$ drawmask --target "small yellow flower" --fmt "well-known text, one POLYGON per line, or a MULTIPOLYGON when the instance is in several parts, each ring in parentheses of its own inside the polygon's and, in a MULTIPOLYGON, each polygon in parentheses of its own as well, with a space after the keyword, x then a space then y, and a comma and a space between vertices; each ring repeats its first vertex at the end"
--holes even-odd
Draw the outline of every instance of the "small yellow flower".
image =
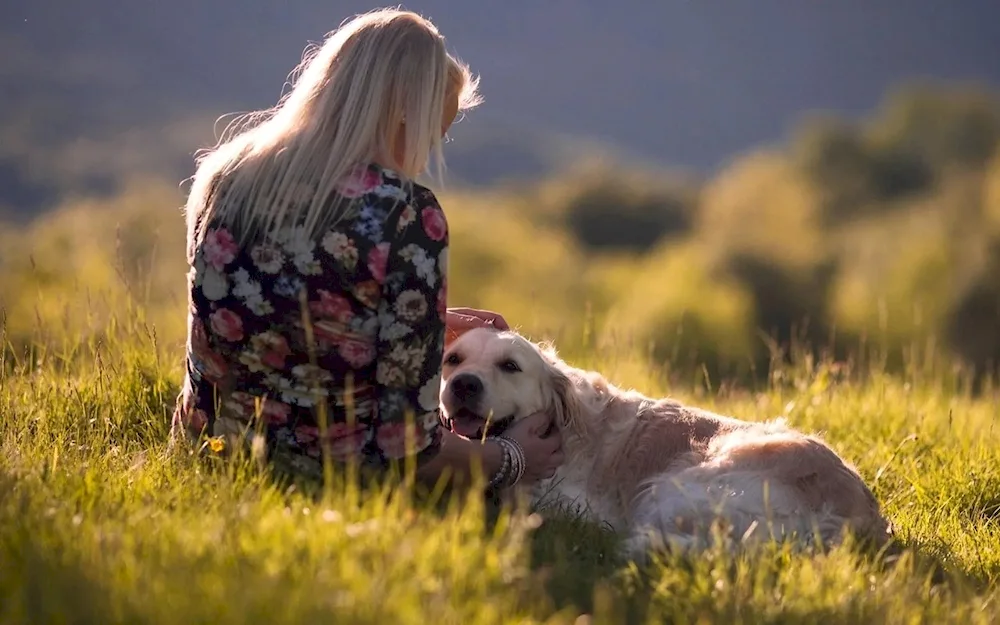
POLYGON ((213 437, 208 439, 208 445, 212 452, 217 453, 221 453, 225 448, 225 442, 222 436, 217 437, 213 437))

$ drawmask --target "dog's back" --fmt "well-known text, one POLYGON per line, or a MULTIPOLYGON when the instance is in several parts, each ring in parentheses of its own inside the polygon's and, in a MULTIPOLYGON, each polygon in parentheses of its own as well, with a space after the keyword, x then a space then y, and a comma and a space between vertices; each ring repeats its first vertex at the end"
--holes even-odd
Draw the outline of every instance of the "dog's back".
MULTIPOLYGON (((810 543, 819 541, 826 545, 838 543, 845 528, 859 537, 881 544, 888 538, 888 525, 880 512, 878 502, 856 471, 820 440, 789 429, 782 420, 768 423, 747 423, 742 427, 733 427, 710 438, 700 452, 684 466, 665 471, 647 480, 633 502, 633 532, 632 549, 647 548, 650 540, 681 546, 691 546, 704 543, 710 535, 712 522, 721 521, 731 538, 742 541, 795 538, 810 543)), ((703 410, 698 413, 712 420, 703 410)))
POLYGON ((635 556, 659 541, 681 547, 705 544, 714 522, 722 521, 730 536, 741 541, 795 538, 807 542, 838 543, 845 528, 880 545, 888 538, 888 526, 880 512, 878 503, 857 472, 820 439, 794 431, 782 420, 760 423, 748 422, 685 406, 673 400, 653 400, 607 387, 610 398, 592 422, 598 435, 569 458, 566 467, 559 472, 564 479, 563 493, 587 501, 592 515, 632 534, 627 547, 635 556))

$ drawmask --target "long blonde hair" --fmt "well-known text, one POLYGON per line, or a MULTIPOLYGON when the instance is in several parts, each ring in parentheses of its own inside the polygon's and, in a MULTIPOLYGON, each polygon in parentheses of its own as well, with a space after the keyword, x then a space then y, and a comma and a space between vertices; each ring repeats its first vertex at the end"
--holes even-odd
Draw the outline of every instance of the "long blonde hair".
POLYGON ((374 162, 396 164, 391 168, 411 181, 425 170, 433 154, 437 172, 442 170, 441 129, 446 93, 450 88, 459 95, 459 112, 479 105, 478 82, 466 65, 446 51, 443 38, 431 22, 412 12, 381 8, 347 20, 320 45, 308 48, 294 74, 299 74, 292 88, 274 108, 245 115, 230 124, 216 148, 201 153, 186 206, 189 258, 204 237, 208 221, 221 220, 243 241, 257 234, 272 235, 289 223, 301 224, 310 235, 343 216, 348 203, 330 203, 340 183, 356 169, 374 162), (401 123, 405 130, 402 162, 396 158, 396 141, 401 123))

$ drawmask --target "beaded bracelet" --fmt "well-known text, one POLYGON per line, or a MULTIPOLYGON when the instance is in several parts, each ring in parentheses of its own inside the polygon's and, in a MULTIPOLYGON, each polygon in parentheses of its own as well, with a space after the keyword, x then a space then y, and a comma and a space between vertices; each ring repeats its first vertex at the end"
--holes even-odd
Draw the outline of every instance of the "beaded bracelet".
POLYGON ((497 436, 498 439, 510 445, 513 457, 512 460, 512 466, 513 478, 510 482, 509 487, 517 484, 522 478, 526 469, 526 459, 523 449, 518 442, 505 436, 497 436))
MULTIPOLYGON (((489 489, 494 489, 507 480, 511 469, 512 455, 507 445, 500 441, 496 441, 499 445, 503 455, 503 459, 501 467, 491 479, 489 483, 489 489)), ((496 440, 491 437, 486 440, 496 440)))
POLYGON ((518 483, 525 473, 526 462, 523 450, 519 444, 512 439, 502 436, 497 436, 487 439, 497 442, 500 446, 504 454, 502 466, 492 478, 489 485, 491 489, 499 487, 509 488, 518 483))

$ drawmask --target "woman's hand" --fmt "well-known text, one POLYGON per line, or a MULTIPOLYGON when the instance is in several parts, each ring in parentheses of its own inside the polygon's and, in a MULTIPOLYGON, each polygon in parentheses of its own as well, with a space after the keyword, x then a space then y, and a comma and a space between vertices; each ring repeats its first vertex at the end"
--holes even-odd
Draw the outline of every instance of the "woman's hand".
POLYGON ((526 467, 520 483, 529 484, 552 477, 564 460, 564 455, 561 449, 561 436, 557 428, 551 428, 553 418, 548 413, 537 413, 517 421, 507 431, 505 435, 519 444, 523 450, 526 467), (543 437, 549 429, 553 430, 547 437, 543 437))
POLYGON ((447 311, 447 326, 451 329, 459 333, 475 328, 482 327, 491 327, 500 330, 510 330, 509 325, 499 313, 471 308, 449 308, 447 311))
POLYGON ((446 323, 446 345, 468 331, 477 328, 493 328, 499 330, 510 330, 509 326, 500 314, 494 312, 468 308, 452 308, 447 310, 446 323))

